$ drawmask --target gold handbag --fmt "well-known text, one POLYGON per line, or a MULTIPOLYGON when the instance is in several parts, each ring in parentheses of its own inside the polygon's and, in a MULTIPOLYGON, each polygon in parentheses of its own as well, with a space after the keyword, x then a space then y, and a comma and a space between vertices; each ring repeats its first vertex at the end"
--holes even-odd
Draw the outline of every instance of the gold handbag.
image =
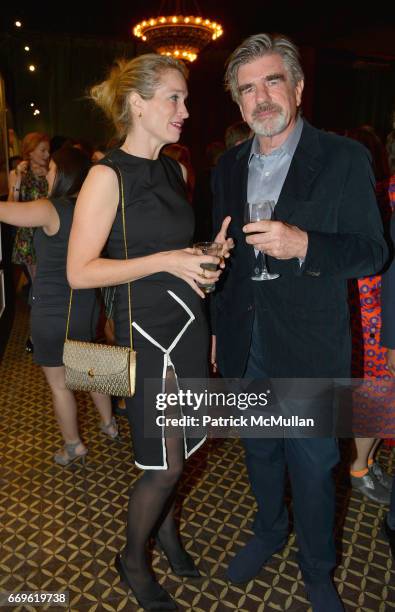
MULTIPOLYGON (((93 391, 104 394, 125 397, 132 397, 135 392, 136 364, 136 353, 133 348, 131 305, 131 289, 129 281, 128 291, 130 347, 123 347, 68 339, 73 290, 71 288, 63 356, 63 361, 65 368, 65 381, 66 387, 72 390, 93 391)), ((125 258, 128 259, 124 198, 122 177, 118 168, 114 166, 119 179, 122 208, 122 215, 125 258)))

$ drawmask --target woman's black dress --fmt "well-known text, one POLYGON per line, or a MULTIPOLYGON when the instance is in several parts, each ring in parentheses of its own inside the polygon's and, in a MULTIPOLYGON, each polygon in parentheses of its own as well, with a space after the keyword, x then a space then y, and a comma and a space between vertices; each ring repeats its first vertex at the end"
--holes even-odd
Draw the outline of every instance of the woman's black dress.
MULTIPOLYGON (((128 416, 131 428, 136 465, 143 469, 168 469, 164 430, 156 425, 156 417, 162 413, 157 410, 155 403, 155 394, 164 390, 163 381, 167 367, 173 365, 178 378, 206 379, 208 372, 208 330, 203 308, 203 301, 186 282, 166 271, 145 277, 131 283, 133 334, 134 347, 137 352, 137 375, 135 396, 127 401, 128 416)), ((178 163, 164 155, 155 160, 137 157, 118 149, 99 162, 109 166, 117 165, 122 175, 125 201, 128 258, 145 256, 159 252, 180 249, 191 246, 194 229, 194 213, 186 197, 185 185, 178 163)), ((116 290, 114 315, 117 344, 129 346, 129 323, 127 284, 118 286, 116 290)), ((120 202, 107 245, 108 257, 122 260, 125 256, 120 202)), ((191 455, 204 441, 204 435, 196 431, 186 428, 184 435, 185 458, 191 455)), ((185 407, 183 413, 194 413, 185 407)))
MULTIPOLYGON (((63 365, 63 348, 65 337, 70 291, 66 276, 66 268, 67 250, 75 203, 75 198, 67 197, 58 197, 50 200, 59 215, 60 225, 58 232, 51 236, 47 235, 41 227, 36 230, 34 236, 34 244, 37 260, 37 270, 33 285, 32 295, 31 326, 34 349, 33 357, 35 362, 42 366, 54 367, 63 365)), ((91 341, 95 336, 98 312, 96 298, 96 293, 94 289, 73 290, 73 299, 70 324, 69 337, 73 339, 91 341)))

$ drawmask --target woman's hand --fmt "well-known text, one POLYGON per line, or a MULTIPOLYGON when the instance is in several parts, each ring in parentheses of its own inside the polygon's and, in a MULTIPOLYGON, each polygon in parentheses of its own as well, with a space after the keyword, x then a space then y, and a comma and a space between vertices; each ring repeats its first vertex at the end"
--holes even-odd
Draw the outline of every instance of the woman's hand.
POLYGON ((8 184, 9 188, 8 201, 19 201, 19 195, 22 177, 24 173, 17 169, 24 164, 27 164, 27 162, 20 162, 17 167, 13 170, 11 170, 8 176, 8 184))
POLYGON ((19 179, 21 179, 23 175, 27 172, 29 164, 29 162, 27 161, 22 161, 16 166, 15 171, 16 177, 19 179))
POLYGON ((230 258, 230 250, 234 248, 234 242, 232 238, 227 238, 227 232, 229 225, 231 221, 231 217, 227 216, 223 221, 219 232, 213 241, 222 245, 221 260, 220 266, 222 269, 225 268, 225 263, 224 259, 230 258))
POLYGON ((205 298, 204 292, 198 287, 197 283, 204 284, 211 284, 217 282, 221 274, 221 270, 210 271, 202 268, 202 264, 214 264, 218 266, 220 262, 220 258, 215 256, 207 255, 201 255, 195 254, 192 248, 172 251, 165 253, 165 265, 162 270, 168 272, 180 278, 189 284, 192 288, 200 297, 205 298))

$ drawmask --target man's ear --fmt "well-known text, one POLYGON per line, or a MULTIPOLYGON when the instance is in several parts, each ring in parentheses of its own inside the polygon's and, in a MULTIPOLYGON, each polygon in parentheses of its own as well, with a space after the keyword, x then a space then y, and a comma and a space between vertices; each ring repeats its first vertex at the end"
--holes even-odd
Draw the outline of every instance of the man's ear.
POLYGON ((240 105, 242 104, 238 103, 239 109, 243 120, 246 121, 242 106, 240 105))
POLYGON ((304 81, 302 78, 297 84, 295 88, 295 93, 297 106, 299 107, 301 104, 302 98, 302 94, 304 87, 304 81))

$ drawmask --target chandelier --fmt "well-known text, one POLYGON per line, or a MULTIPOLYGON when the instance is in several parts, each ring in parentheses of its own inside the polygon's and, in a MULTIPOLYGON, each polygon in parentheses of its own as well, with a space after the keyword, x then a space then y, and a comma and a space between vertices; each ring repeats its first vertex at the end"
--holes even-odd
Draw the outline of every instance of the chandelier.
POLYGON ((177 0, 175 8, 175 13, 171 15, 162 15, 144 20, 133 28, 133 34, 142 40, 148 42, 157 53, 192 62, 196 60, 200 51, 211 41, 218 39, 223 33, 223 27, 218 23, 205 18, 200 15, 196 16, 188 14, 181 14, 182 12, 179 0, 177 0))

